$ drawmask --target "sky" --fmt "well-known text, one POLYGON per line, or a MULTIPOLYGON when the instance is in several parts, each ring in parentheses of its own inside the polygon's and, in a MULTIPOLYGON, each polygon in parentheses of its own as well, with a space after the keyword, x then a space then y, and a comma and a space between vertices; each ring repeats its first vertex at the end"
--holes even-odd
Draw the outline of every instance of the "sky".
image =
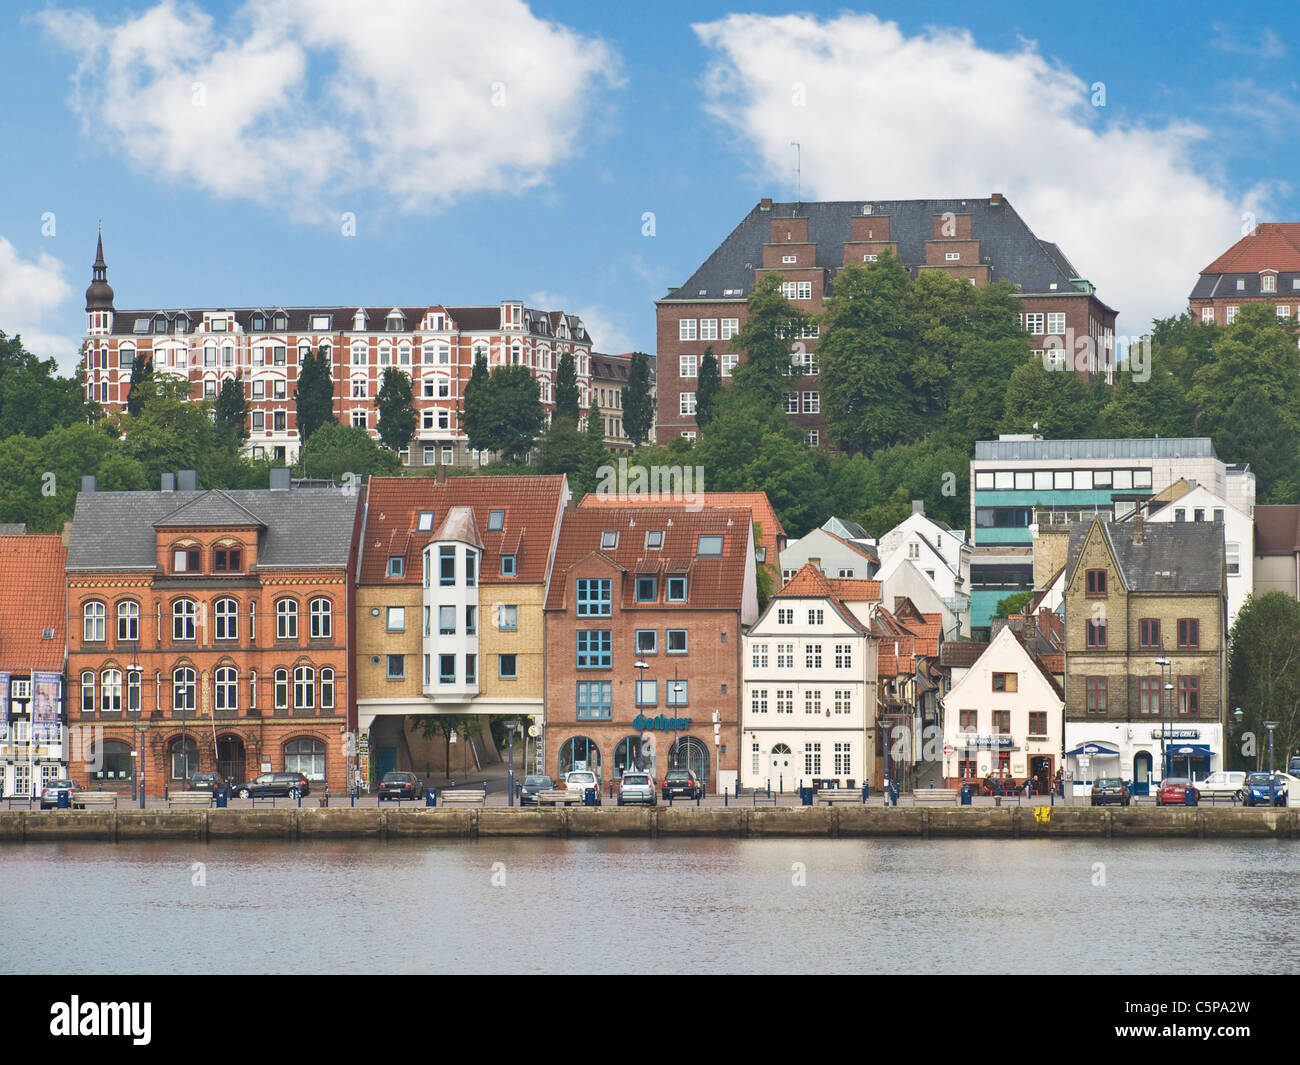
POLYGON ((710 2, 625 5, 506 0, 292 0, 23 4, 0 9, 0 141, 5 159, 0 208, 0 330, 72 371, 99 222, 117 307, 496 304, 505 298, 582 315, 599 351, 655 350, 654 300, 687 279, 761 197, 795 199, 797 142, 803 200, 1006 197, 1039 237, 1055 242, 1119 315, 1118 334, 1138 335, 1156 318, 1181 313, 1199 271, 1259 221, 1300 221, 1300 9, 1275 4, 1236 15, 1221 4, 882 3, 860 8, 710 2))

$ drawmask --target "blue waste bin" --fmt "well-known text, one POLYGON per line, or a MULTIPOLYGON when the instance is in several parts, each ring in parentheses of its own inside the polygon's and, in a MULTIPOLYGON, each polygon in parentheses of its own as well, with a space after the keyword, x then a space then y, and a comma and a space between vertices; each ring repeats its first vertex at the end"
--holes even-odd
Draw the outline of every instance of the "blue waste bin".
POLYGON ((1195 789, 1190 787, 1185 790, 1185 806, 1197 806, 1198 804, 1199 794, 1195 789))
POLYGON ((228 808, 228 801, 229 791, 224 788, 214 789, 215 804, 217 809, 224 809, 228 808))
POLYGON ((57 809, 70 809, 70 800, 71 794, 68 789, 60 789, 57 795, 56 802, 57 809))
POLYGON ((802 806, 813 806, 813 788, 810 786, 800 786, 799 791, 802 806))
POLYGON ((971 806, 973 793, 971 786, 968 784, 963 784, 960 793, 960 804, 964 806, 971 806))
POLYGON ((436 807, 436 793, 435 789, 430 788, 426 790, 425 797, 425 801, 426 807, 436 807))
POLYGON ((596 788, 584 789, 583 800, 583 805, 593 807, 598 805, 598 792, 596 788))

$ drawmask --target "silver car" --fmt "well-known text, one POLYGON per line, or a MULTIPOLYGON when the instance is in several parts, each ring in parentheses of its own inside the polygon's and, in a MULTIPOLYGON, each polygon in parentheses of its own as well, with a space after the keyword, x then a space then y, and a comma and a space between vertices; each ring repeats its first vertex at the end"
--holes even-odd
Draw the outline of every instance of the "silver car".
POLYGON ((644 771, 628 771, 621 778, 617 802, 619 806, 631 804, 657 805, 657 797, 655 783, 650 774, 644 771))
POLYGON ((601 805, 600 781, 592 770, 572 770, 566 774, 564 784, 565 790, 577 790, 583 792, 585 802, 585 795, 587 791, 593 791, 595 805, 601 805))

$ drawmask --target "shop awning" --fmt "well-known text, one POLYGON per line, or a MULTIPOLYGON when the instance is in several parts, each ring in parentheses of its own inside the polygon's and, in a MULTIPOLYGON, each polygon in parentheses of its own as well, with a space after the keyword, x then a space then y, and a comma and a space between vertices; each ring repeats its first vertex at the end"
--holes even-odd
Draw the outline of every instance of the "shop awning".
POLYGON ((1166 745, 1165 752, 1171 758, 1183 758, 1187 757, 1200 758, 1209 758, 1213 756, 1209 745, 1172 742, 1166 745))
POLYGON ((1066 757, 1079 755, 1102 756, 1112 755, 1117 757, 1119 752, 1116 744, 1109 741, 1085 741, 1075 748, 1065 752, 1066 757))

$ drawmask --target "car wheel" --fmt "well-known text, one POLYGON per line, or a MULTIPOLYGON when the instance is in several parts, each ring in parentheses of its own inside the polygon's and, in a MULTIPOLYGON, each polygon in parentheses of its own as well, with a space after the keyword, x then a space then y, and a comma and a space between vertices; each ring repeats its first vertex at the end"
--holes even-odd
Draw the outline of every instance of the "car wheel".
POLYGON ((1122 806, 1127 807, 1131 804, 1131 799, 1125 798, 1127 799, 1122 800, 1122 806))
POLYGON ((238 791, 238 797, 246 799, 251 797, 251 795, 249 788, 243 788, 238 791))

